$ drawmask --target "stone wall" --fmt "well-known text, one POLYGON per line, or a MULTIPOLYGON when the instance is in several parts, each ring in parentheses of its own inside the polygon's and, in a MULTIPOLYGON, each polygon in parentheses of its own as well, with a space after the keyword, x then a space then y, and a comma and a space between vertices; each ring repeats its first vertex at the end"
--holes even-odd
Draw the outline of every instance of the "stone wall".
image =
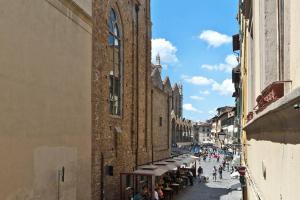
POLYGON ((93 41, 92 103, 93 135, 93 166, 92 170, 93 182, 93 199, 99 199, 103 191, 105 199, 112 199, 119 200, 120 180, 120 172, 131 172, 136 166, 150 161, 151 155, 151 151, 150 137, 148 129, 148 111, 149 91, 148 81, 149 76, 151 47, 150 40, 150 9, 148 0, 137 1, 133 0, 127 1, 121 1, 93 0, 93 20, 94 24, 93 33, 94 34, 93 41), (109 75, 112 68, 109 63, 108 50, 109 46, 108 41, 108 17, 112 7, 115 11, 119 21, 121 36, 123 73, 121 116, 113 116, 109 114, 109 75), (104 167, 108 165, 113 166, 113 176, 109 176, 104 173, 104 167))
POLYGON ((169 94, 164 92, 164 91, 154 86, 155 87, 152 87, 153 92, 153 96, 151 104, 152 108, 153 106, 152 119, 152 124, 153 144, 154 154, 153 156, 154 160, 159 160, 167 158, 170 156, 170 127, 171 129, 170 122, 170 101, 169 94))

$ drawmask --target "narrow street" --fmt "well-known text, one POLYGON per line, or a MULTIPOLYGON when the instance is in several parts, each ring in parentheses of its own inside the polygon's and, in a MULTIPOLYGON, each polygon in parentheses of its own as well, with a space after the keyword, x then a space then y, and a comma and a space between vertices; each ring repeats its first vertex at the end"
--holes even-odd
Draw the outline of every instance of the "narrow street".
MULTIPOLYGON (((218 175, 216 183, 212 180, 212 171, 214 164, 217 168, 220 164, 220 162, 216 162, 214 158, 210 161, 207 160, 205 163, 202 159, 200 164, 203 168, 203 175, 209 177, 208 183, 199 183, 198 180, 194 180, 194 186, 189 186, 179 193, 175 198, 175 200, 232 200, 242 200, 242 194, 239 179, 231 179, 230 174, 227 170, 223 171, 223 179, 220 180, 218 175)), ((222 161, 222 159, 219 160, 222 161)))
POLYGON ((300 175, 295 172, 300 166, 300 0, 193 0, 185 1, 161 0, 0 0, 0 88, 1 92, 0 105, 0 200, 232 200, 300 200, 300 175), (200 165, 201 178, 195 173, 200 165), (219 165, 226 165, 224 171, 219 165), (219 167, 223 177, 219 177, 219 167))

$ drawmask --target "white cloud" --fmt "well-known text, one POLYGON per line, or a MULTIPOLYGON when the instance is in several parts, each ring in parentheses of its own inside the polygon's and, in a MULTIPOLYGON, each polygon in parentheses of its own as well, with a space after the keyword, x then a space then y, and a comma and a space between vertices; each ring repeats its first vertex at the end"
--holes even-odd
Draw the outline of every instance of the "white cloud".
POLYGON ((238 66, 238 62, 235 55, 231 54, 229 55, 227 55, 225 59, 225 63, 215 64, 217 65, 211 65, 205 64, 201 66, 204 70, 205 69, 212 71, 214 70, 216 71, 220 71, 231 72, 232 68, 236 66, 237 64, 238 66))
POLYGON ((215 66, 213 65, 203 64, 201 67, 201 68, 206 69, 211 71, 215 69, 215 66))
MULTIPOLYGON (((213 91, 215 91, 222 95, 226 96, 227 95, 231 95, 234 91, 234 86, 231 79, 226 79, 221 83, 219 83, 216 81, 215 80, 200 76, 196 76, 190 77, 186 76, 186 79, 183 79, 187 82, 196 85, 210 85, 213 91)), ((209 94, 209 91, 205 90, 203 93, 209 94)), ((194 96, 192 96, 190 97, 195 99, 198 97, 194 96)), ((188 103, 187 106, 189 106, 188 103)), ((202 92, 201 90, 200 93, 202 92)))
POLYGON ((171 42, 163 38, 159 38, 157 39, 152 39, 152 57, 151 59, 152 63, 156 63, 156 57, 159 53, 161 60, 162 63, 171 64, 178 62, 178 59, 176 55, 177 49, 171 42))
POLYGON ((183 104, 183 109, 188 111, 197 112, 201 113, 201 111, 194 107, 193 106, 192 104, 183 104))
POLYGON ((184 74, 183 74, 180 76, 182 80, 183 78, 184 80, 189 78, 189 76, 184 74))
POLYGON ((198 100, 204 100, 204 97, 198 96, 190 96, 191 99, 198 100))
POLYGON ((209 45, 210 46, 215 47, 215 48, 220 46, 224 44, 231 43, 232 39, 231 37, 225 34, 222 34, 218 32, 211 30, 206 30, 202 32, 199 37, 200 39, 206 41, 209 45))
POLYGON ((209 85, 215 82, 214 81, 213 79, 209 79, 205 77, 199 76, 195 76, 191 77, 185 77, 185 79, 184 80, 189 83, 196 85, 209 85))
POLYGON ((207 90, 203 91, 200 91, 200 94, 207 95, 209 95, 211 93, 207 90))
POLYGON ((225 58, 225 63, 227 64, 236 67, 234 66, 238 65, 237 57, 233 54, 229 55, 225 58))
POLYGON ((225 96, 226 95, 231 95, 234 91, 234 86, 231 79, 226 79, 220 84, 216 82, 212 84, 212 90, 218 92, 220 94, 225 96))

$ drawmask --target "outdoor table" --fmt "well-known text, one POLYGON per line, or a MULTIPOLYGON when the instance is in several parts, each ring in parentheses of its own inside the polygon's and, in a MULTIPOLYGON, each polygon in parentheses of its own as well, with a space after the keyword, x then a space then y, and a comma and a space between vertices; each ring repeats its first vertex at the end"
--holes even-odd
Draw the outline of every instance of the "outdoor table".
POLYGON ((177 178, 175 183, 178 184, 179 184, 179 188, 182 189, 183 189, 184 184, 184 180, 181 178, 177 178))
POLYGON ((184 185, 188 185, 189 178, 186 176, 181 176, 181 177, 184 181, 184 185))
POLYGON ((169 186, 171 186, 171 189, 172 187, 177 195, 179 190, 180 184, 174 183, 173 183, 169 186))
POLYGON ((167 200, 173 200, 173 189, 169 187, 164 188, 162 189, 164 192, 166 199, 167 200))

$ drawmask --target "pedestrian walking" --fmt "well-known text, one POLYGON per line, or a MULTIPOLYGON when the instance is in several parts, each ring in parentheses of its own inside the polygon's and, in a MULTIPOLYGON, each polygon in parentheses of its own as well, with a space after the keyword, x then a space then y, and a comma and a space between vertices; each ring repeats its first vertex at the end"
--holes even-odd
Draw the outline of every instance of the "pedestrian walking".
POLYGON ((191 186, 193 186, 193 175, 191 171, 188 171, 188 176, 190 183, 191 186))
POLYGON ((201 182, 201 177, 203 173, 203 168, 200 166, 199 166, 197 171, 198 173, 199 182, 201 182))
POLYGON ((218 169, 219 173, 219 178, 222 179, 222 175, 223 169, 221 164, 218 169))
POLYGON ((233 165, 231 168, 231 174, 235 171, 233 165))
POLYGON ((229 161, 226 161, 226 166, 228 173, 229 171, 229 161))
POLYGON ((213 181, 216 181, 217 171, 217 169, 215 165, 213 168, 213 181))

